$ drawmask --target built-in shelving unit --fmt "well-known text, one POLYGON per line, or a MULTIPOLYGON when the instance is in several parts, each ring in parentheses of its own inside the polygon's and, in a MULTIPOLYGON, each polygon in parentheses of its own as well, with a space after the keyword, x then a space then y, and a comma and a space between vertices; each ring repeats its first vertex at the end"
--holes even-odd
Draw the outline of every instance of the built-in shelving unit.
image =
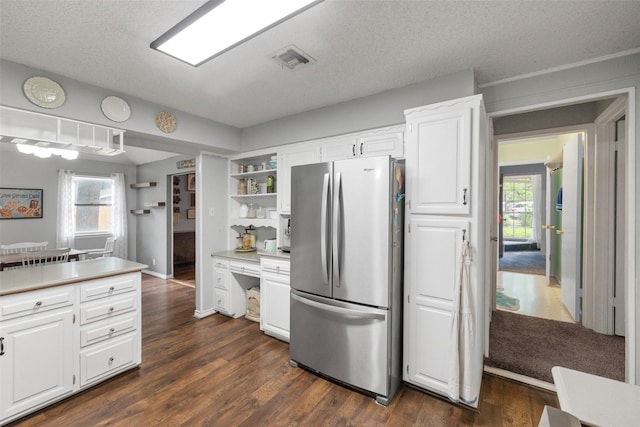
POLYGON ((233 248, 237 242, 235 238, 245 228, 252 226, 256 228, 258 247, 265 238, 274 238, 277 232, 278 224, 278 219, 272 216, 271 212, 275 212, 277 205, 277 179, 278 175, 276 153, 266 150, 262 150, 246 154, 242 157, 231 158, 229 164, 229 191, 230 197, 229 210, 230 244, 233 248), (268 189, 272 192, 267 192, 267 181, 273 182, 273 187, 268 189))

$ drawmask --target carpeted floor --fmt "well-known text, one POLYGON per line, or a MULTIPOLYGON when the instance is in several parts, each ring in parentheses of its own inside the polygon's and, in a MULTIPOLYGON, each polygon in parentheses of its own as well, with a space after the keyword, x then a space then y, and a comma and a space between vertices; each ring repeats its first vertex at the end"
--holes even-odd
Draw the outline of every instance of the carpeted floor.
POLYGON ((502 311, 494 311, 491 319, 489 357, 485 359, 485 364, 548 382, 553 383, 551 372, 552 366, 561 366, 617 380, 624 381, 625 373, 624 337, 610 336, 596 333, 578 324, 543 319, 502 311))
POLYGON ((505 251, 503 257, 499 258, 499 270, 528 274, 544 275, 546 266, 544 256, 538 249, 534 251, 505 251))

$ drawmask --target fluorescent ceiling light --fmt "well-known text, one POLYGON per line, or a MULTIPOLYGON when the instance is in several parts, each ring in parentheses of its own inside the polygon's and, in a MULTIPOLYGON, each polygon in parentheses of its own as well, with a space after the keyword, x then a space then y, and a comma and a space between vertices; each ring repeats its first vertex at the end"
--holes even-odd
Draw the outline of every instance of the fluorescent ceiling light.
POLYGON ((211 0, 153 42, 150 47, 174 57, 191 65, 197 66, 235 46, 240 44, 315 5, 324 0, 211 0))
POLYGON ((18 143, 16 145, 19 152, 26 154, 32 154, 40 158, 49 158, 52 154, 60 156, 68 160, 73 160, 77 159, 79 154, 78 151, 72 150, 62 149, 32 145, 18 143))

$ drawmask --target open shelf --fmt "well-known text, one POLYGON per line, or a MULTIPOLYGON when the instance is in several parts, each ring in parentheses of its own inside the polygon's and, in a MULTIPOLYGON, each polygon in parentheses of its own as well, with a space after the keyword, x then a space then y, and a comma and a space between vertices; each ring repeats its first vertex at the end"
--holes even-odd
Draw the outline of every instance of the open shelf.
POLYGON ((135 189, 146 188, 151 187, 155 187, 157 186, 157 182, 139 182, 141 183, 136 183, 130 184, 130 188, 135 189))

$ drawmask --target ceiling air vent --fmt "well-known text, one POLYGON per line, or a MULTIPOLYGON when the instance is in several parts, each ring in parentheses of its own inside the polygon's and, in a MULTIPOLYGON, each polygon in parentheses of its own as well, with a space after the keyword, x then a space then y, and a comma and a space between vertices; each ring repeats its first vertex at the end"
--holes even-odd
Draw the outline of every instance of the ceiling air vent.
POLYGON ((284 68, 291 70, 296 70, 302 68, 315 62, 313 58, 295 45, 290 45, 278 51, 271 55, 271 59, 284 68))

